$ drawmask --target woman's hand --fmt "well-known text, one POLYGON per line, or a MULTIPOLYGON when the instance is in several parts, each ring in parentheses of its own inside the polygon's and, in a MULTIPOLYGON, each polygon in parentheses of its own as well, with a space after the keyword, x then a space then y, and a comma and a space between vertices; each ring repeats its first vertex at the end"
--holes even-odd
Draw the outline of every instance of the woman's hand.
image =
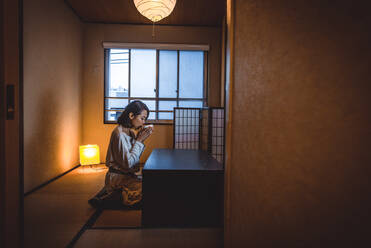
POLYGON ((137 136, 136 140, 142 142, 143 144, 143 141, 149 137, 152 133, 153 132, 153 128, 151 127, 146 127, 141 129, 137 135, 137 136))

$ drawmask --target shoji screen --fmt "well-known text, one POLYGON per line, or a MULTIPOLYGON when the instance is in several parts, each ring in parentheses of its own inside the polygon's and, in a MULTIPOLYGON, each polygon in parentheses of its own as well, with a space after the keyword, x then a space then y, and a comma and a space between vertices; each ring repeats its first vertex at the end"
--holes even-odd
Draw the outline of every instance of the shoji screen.
POLYGON ((224 108, 210 108, 210 125, 209 129, 211 133, 211 152, 214 158, 217 159, 220 163, 224 163, 224 108))
POLYGON ((210 107, 212 108, 174 108, 174 149, 200 149, 208 151, 213 157, 221 163, 224 163, 224 108, 210 107))
POLYGON ((201 111, 202 114, 201 119, 201 149, 206 151, 210 152, 210 148, 209 145, 210 141, 209 132, 209 119, 210 121, 209 114, 209 109, 207 108, 203 108, 201 111))
POLYGON ((197 108, 174 108, 174 149, 200 149, 201 144, 200 135, 200 119, 201 115, 200 113, 201 109, 197 108))

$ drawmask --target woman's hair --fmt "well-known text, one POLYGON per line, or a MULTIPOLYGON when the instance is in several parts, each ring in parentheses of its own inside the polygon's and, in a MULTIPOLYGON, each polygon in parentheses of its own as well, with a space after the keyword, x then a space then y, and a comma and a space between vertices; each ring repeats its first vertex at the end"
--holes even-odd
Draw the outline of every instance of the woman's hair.
POLYGON ((125 109, 120 116, 117 121, 117 123, 125 127, 130 128, 132 127, 131 121, 129 117, 129 113, 133 113, 135 117, 136 116, 139 115, 144 110, 148 111, 147 112, 147 119, 149 115, 149 110, 147 106, 142 102, 138 100, 137 100, 130 102, 125 108, 125 109))

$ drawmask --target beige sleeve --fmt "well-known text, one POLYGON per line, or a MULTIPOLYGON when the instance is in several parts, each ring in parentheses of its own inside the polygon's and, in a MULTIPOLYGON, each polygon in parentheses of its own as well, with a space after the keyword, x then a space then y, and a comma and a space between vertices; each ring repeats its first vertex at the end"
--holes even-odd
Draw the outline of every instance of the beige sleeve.
POLYGON ((118 150, 116 152, 116 156, 117 154, 116 160, 122 168, 127 169, 132 169, 135 165, 139 163, 139 160, 141 155, 144 150, 144 144, 138 141, 135 141, 134 145, 131 145, 130 140, 131 138, 125 134, 121 134, 123 135, 120 135, 119 141, 117 145, 118 150))

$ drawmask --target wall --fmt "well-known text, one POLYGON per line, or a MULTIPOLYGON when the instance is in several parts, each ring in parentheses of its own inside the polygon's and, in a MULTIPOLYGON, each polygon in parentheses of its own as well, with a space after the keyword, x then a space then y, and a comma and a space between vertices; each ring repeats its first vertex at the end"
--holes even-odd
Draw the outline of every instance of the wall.
POLYGON ((232 96, 227 103, 233 102, 231 115, 227 121, 234 126, 227 134, 231 138, 227 163, 229 189, 227 196, 229 204, 226 222, 226 247, 370 247, 369 230, 371 202, 371 130, 371 75, 369 71, 370 64, 371 18, 369 14, 370 4, 366 1, 359 1, 355 4, 350 1, 323 1, 229 0, 228 7, 232 7, 234 22, 229 19, 228 29, 233 31, 232 48, 233 56, 231 60, 234 65, 227 95, 232 96))
POLYGON ((37 186, 79 164, 78 147, 81 141, 81 100, 83 28, 82 24, 72 11, 67 7, 63 1, 53 0, 24 0, 24 108, 24 188, 26 192, 37 186))
MULTIPOLYGON (((104 162, 110 136, 113 129, 116 125, 112 124, 103 124, 104 68, 104 51, 102 45, 102 41, 119 42, 139 42, 162 43, 171 43, 210 44, 209 61, 209 106, 220 106, 220 100, 220 40, 221 32, 220 28, 206 27, 157 26, 155 26, 155 37, 152 38, 152 25, 119 25, 97 24, 86 24, 84 36, 84 69, 83 114, 83 144, 98 144, 100 147, 100 153, 101 161, 104 162)), ((172 148, 173 138, 172 125, 156 125, 154 134, 146 141, 146 147, 140 162, 144 162, 150 154, 153 148, 172 148)))

